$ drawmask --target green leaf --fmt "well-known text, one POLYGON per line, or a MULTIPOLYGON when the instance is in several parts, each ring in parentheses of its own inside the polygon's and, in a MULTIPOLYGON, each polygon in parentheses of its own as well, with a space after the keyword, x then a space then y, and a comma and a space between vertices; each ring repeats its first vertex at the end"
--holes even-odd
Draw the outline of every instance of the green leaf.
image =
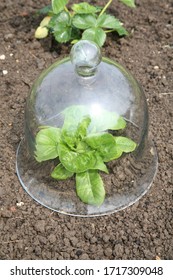
POLYGON ((98 152, 97 154, 96 152, 96 162, 94 167, 90 169, 92 169, 101 170, 102 171, 108 174, 109 174, 109 172, 106 165, 104 163, 103 159, 98 152))
POLYGON ((61 130, 59 128, 51 127, 49 128, 42 129, 37 133, 36 138, 36 146, 35 157, 38 162, 40 162, 56 158, 57 156, 58 158, 58 149, 57 149, 59 141, 60 141, 61 130))
MULTIPOLYGON (((95 169, 100 170, 108 174, 109 173, 107 167, 104 163, 103 159, 97 151, 96 153, 94 153, 95 158, 95 162, 94 165, 90 166, 90 169, 95 169)), ((77 147, 76 151, 79 153, 86 153, 90 151, 94 151, 93 150, 86 142, 82 141, 80 141, 77 147)), ((115 146, 115 141, 114 144, 115 146)))
POLYGON ((54 15, 49 22, 48 27, 51 28, 56 31, 57 30, 59 29, 59 26, 61 26, 60 28, 61 30, 63 26, 66 27, 66 26, 70 26, 70 16, 67 12, 63 11, 57 15, 54 15))
POLYGON ((74 27, 72 27, 71 34, 71 39, 74 41, 70 42, 72 43, 72 42, 77 43, 78 41, 81 37, 81 31, 78 29, 74 27))
POLYGON ((80 39, 75 39, 71 41, 72 46, 73 45, 76 44, 79 40, 80 39))
POLYGON ((87 130, 89 125, 91 121, 91 118, 89 117, 84 117, 84 118, 78 125, 76 133, 76 137, 82 139, 87 135, 87 130))
POLYGON ((105 197, 105 191, 102 179, 101 178, 97 171, 92 171, 90 170, 85 172, 77 174, 76 175, 76 188, 77 194, 79 197, 83 202, 88 204, 100 206, 103 202, 105 197))
POLYGON ((118 136, 116 137, 114 137, 117 148, 121 150, 122 152, 126 152, 126 153, 134 151, 137 145, 136 144, 134 141, 126 137, 118 136))
POLYGON ((79 123, 82 121, 83 117, 88 115, 88 111, 86 107, 87 106, 79 105, 74 105, 66 108, 62 113, 62 114, 64 117, 64 121, 63 128, 67 130, 74 131, 76 131, 77 128, 79 123))
POLYGON ((119 116, 117 113, 108 111, 101 108, 99 109, 98 107, 98 113, 96 107, 95 111, 93 107, 93 113, 91 110, 91 125, 89 126, 89 130, 95 132, 99 132, 107 130, 117 130, 124 129, 126 126, 126 122, 123 117, 119 116))
POLYGON ((68 2, 68 0, 52 0, 52 8, 54 13, 57 14, 62 11, 68 2))
POLYGON ((122 154, 122 150, 118 149, 116 146, 114 137, 109 133, 94 133, 96 134, 91 134, 86 137, 85 140, 88 145, 93 149, 97 150, 102 158, 104 162, 108 162, 115 159, 119 158, 122 154))
POLYGON ((77 173, 81 172, 94 168, 95 164, 96 164, 95 151, 87 151, 89 152, 80 153, 76 151, 72 151, 68 146, 62 143, 61 142, 58 146, 58 152, 61 163, 63 164, 66 169, 72 172, 77 173))
POLYGON ((54 33, 54 36, 57 42, 58 41, 60 43, 65 43, 69 41, 70 41, 71 37, 71 28, 68 27, 64 28, 64 26, 61 30, 60 27, 58 31, 57 29, 54 33))
POLYGON ((118 0, 121 2, 130 7, 134 8, 135 6, 135 0, 118 0))
POLYGON ((97 26, 103 28, 112 29, 117 31, 119 35, 127 35, 128 33, 123 26, 123 24, 117 19, 113 16, 109 15, 108 15, 104 13, 105 14, 102 14, 99 18, 98 16, 97 22, 97 26))
POLYGON ((96 7, 87 3, 88 2, 83 2, 78 4, 73 4, 72 7, 72 9, 75 13, 80 14, 91 14, 96 13, 100 11, 101 10, 96 7))
POLYGON ((61 163, 57 165, 54 169, 51 174, 51 177, 58 180, 64 180, 69 178, 73 176, 74 173, 73 173, 69 171, 61 164, 61 163))
POLYGON ((73 17, 72 22, 72 24, 77 28, 84 30, 89 28, 95 26, 96 22, 96 17, 94 15, 90 14, 80 14, 82 15, 77 14, 73 17))
POLYGON ((114 112, 107 111, 96 104, 88 108, 87 106, 81 105, 77 105, 71 106, 65 109, 62 113, 64 117, 64 123, 63 128, 67 130, 75 131, 77 128, 78 124, 82 121, 84 117, 88 117, 88 115, 91 119, 91 122, 88 128, 89 132, 99 132, 104 131, 109 129, 114 130, 124 129, 126 126, 126 122, 123 117, 120 116, 114 112))
POLYGON ((121 26, 118 28, 119 27, 115 28, 115 30, 120 36, 127 35, 128 35, 128 31, 122 26, 121 26))
POLYGON ((104 30, 100 28, 98 28, 94 27, 96 28, 91 28, 87 29, 83 32, 82 37, 83 40, 87 40, 94 41, 98 46, 102 47, 106 39, 106 34, 104 30))
POLYGON ((78 143, 76 148, 76 152, 81 153, 87 152, 92 150, 91 147, 88 146, 87 143, 82 140, 83 141, 79 141, 79 143, 78 143))
POLYGON ((42 8, 37 11, 37 14, 39 15, 43 14, 41 15, 46 15, 50 13, 51 11, 52 13, 52 8, 51 4, 49 5, 48 5, 42 8))
POLYGON ((71 35, 72 29, 70 25, 71 25, 71 21, 70 17, 68 13, 64 11, 63 11, 57 15, 53 16, 50 21, 48 25, 49 28, 51 28, 55 38, 58 42, 63 43, 68 41, 71 39, 71 35))
POLYGON ((77 140, 75 136, 75 131, 70 130, 62 129, 61 136, 61 142, 65 142, 63 143, 67 144, 67 146, 73 150, 74 150, 74 148, 76 144, 76 140, 77 140))

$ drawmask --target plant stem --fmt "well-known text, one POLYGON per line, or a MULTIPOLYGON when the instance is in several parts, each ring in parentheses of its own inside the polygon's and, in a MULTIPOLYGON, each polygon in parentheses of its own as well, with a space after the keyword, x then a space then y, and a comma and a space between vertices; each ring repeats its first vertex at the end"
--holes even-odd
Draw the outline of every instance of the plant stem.
POLYGON ((68 13, 69 13, 70 16, 70 12, 66 6, 65 5, 64 10, 68 13))
POLYGON ((99 15, 99 17, 103 14, 112 2, 112 0, 109 0, 108 2, 103 9, 99 15))
POLYGON ((111 29, 113 30, 105 30, 104 29, 105 33, 110 33, 116 30, 111 29))

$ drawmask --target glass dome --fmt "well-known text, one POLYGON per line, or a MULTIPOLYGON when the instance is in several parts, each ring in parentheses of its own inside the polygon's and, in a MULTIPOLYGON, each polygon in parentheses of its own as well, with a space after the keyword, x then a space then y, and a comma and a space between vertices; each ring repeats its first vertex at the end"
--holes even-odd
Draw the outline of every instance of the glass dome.
POLYGON ((146 193, 151 185, 157 170, 157 153, 148 132, 148 114, 147 105, 144 93, 138 83, 126 69, 116 62, 106 58, 102 58, 100 50, 95 44, 89 41, 82 40, 72 47, 70 57, 56 62, 43 72, 33 85, 30 95, 27 101, 25 113, 25 135, 17 150, 17 174, 23 187, 31 197, 43 205, 55 211, 69 215, 84 216, 93 216, 109 214, 121 210, 134 203, 146 193))

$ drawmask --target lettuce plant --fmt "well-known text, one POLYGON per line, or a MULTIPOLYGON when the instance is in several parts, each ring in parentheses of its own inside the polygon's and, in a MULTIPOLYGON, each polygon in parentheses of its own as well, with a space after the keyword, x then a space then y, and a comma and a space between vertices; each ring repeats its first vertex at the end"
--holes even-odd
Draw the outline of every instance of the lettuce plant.
POLYGON ((113 160, 120 158, 123 153, 128 153, 134 151, 136 147, 136 143, 127 137, 119 136, 113 136, 108 130, 120 130, 126 128, 126 122, 123 117, 119 116, 114 112, 110 112, 102 109, 101 114, 98 115, 89 110, 86 106, 79 105, 77 106, 71 106, 63 111, 64 122, 62 128, 52 127, 42 127, 36 135, 35 158, 38 162, 41 162, 58 158, 59 159, 59 163, 54 169, 51 174, 51 177, 57 180, 64 180, 74 176, 76 180, 76 190, 78 197, 85 203, 100 206, 103 202, 105 198, 105 188, 101 177, 98 171, 109 173, 106 163, 113 160))
MULTIPOLYGON (((47 6, 40 10, 40 14, 45 14, 46 16, 42 21, 37 29, 35 33, 35 37, 39 39, 47 37, 49 32, 54 35, 56 42, 63 43, 70 42, 74 43, 81 39, 94 41, 96 43, 101 47, 105 42, 107 33, 110 32, 116 31, 120 36, 128 34, 127 30, 123 27, 123 23, 113 16, 106 13, 107 8, 108 8, 112 1, 113 0, 109 0, 105 7, 93 6, 86 2, 82 2, 78 4, 73 4, 69 9, 67 6, 69 0, 52 0, 51 5, 47 6)), ((130 7, 135 7, 135 0, 118 0, 130 7)))

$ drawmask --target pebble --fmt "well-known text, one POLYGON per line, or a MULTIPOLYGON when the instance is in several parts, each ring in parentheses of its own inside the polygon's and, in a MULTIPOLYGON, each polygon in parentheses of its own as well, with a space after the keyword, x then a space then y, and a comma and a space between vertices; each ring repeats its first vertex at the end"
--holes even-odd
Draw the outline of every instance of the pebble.
POLYGON ((71 242, 72 246, 76 246, 78 242, 78 239, 76 237, 72 237, 71 240, 71 242))
POLYGON ((110 257, 112 254, 112 249, 110 248, 108 248, 104 250, 104 252, 105 256, 110 257))
POLYGON ((38 246, 36 246, 34 251, 35 251, 36 256, 40 256, 41 252, 41 248, 38 246))
POLYGON ((6 70, 2 70, 3 75, 7 75, 8 73, 8 71, 6 70))
POLYGON ((92 244, 97 242, 97 238, 96 237, 92 237, 90 240, 90 241, 92 244))
POLYGON ((1 55, 0 56, 0 60, 5 60, 5 55, 3 54, 1 55))
POLYGON ((40 243, 45 245, 47 242, 47 238, 44 237, 44 236, 40 236, 38 237, 40 242, 40 243))
POLYGON ((52 244, 53 243, 56 241, 56 236, 54 234, 50 234, 49 238, 48 238, 50 243, 52 244))
POLYGON ((76 251, 76 255, 79 257, 81 254, 82 256, 82 249, 81 251, 80 249, 76 251))
POLYGON ((16 203, 17 206, 20 207, 24 205, 24 202, 23 202, 16 203))
POLYGON ((6 218, 10 218, 12 215, 11 211, 7 210, 4 209, 1 214, 2 216, 2 217, 6 218))
POLYGON ((123 254, 124 253, 124 249, 122 245, 120 244, 116 244, 114 247, 113 254, 114 256, 118 256, 123 254))
POLYGON ((110 237, 109 235, 105 234, 103 234, 103 238, 102 236, 104 242, 107 243, 109 241, 110 237))
POLYGON ((39 220, 35 225, 35 230, 39 232, 44 233, 45 231, 45 221, 43 220, 39 220))
POLYGON ((40 70, 44 68, 45 62, 43 59, 37 59, 37 66, 39 70, 40 68, 40 70))
POLYGON ((6 34, 4 37, 5 42, 6 41, 10 41, 14 36, 13 34, 9 33, 10 34, 6 34))
POLYGON ((84 253, 78 257, 80 258, 78 259, 83 260, 89 260, 90 259, 88 254, 84 253))

